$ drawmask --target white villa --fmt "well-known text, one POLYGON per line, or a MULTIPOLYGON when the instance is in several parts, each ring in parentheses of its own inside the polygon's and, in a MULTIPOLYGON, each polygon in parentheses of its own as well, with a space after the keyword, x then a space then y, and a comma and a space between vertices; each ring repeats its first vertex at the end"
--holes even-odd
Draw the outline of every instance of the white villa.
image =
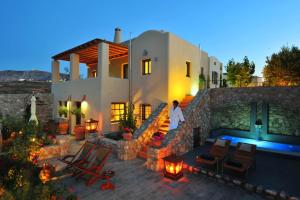
MULTIPOLYGON (((129 41, 121 42, 121 30, 116 27, 115 32, 114 42, 99 39, 95 39, 58 54, 52 57, 52 91, 56 108, 53 114, 54 117, 58 117, 58 107, 61 105, 67 105, 70 107, 80 107, 85 116, 85 120, 92 118, 99 121, 98 130, 101 134, 118 130, 118 122, 123 114, 127 111, 128 105, 132 104, 134 109, 134 114, 140 123, 146 119, 152 111, 156 109, 159 104, 166 102, 171 106, 172 101, 176 99, 180 102, 188 95, 195 95, 199 88, 199 75, 202 74, 205 78, 206 87, 214 88, 219 87, 222 73, 222 63, 215 57, 209 56, 207 52, 169 32, 149 30, 143 33, 129 41), (60 61, 70 61, 70 81, 60 81, 60 61), (86 63, 88 78, 81 81, 79 74, 79 68, 81 63, 86 63)), ((76 124, 74 118, 71 122, 71 127, 76 124)))

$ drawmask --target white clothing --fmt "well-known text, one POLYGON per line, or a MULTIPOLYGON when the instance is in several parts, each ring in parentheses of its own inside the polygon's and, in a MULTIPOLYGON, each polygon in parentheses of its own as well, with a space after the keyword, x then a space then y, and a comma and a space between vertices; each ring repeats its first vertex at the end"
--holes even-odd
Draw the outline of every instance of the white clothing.
POLYGON ((181 108, 178 105, 174 110, 173 106, 170 113, 170 125, 169 130, 176 129, 179 123, 180 122, 178 121, 183 122, 185 121, 183 115, 181 108))

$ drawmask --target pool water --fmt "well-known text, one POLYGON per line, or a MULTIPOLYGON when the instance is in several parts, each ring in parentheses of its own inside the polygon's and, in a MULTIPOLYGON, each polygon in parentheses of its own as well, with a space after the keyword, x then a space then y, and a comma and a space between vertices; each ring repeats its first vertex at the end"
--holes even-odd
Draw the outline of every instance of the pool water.
POLYGON ((219 137, 219 138, 222 139, 230 140, 233 145, 237 144, 239 142, 251 144, 255 144, 256 145, 258 149, 267 151, 280 153, 294 155, 299 155, 300 157, 300 145, 295 145, 280 143, 265 141, 252 139, 236 137, 232 136, 224 135, 219 137))

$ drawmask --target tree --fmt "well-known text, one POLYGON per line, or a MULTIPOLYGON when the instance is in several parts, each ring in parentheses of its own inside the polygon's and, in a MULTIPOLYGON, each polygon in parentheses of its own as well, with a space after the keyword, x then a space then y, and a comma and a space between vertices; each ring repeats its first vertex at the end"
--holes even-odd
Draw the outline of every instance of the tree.
POLYGON ((263 70, 263 74, 265 79, 269 85, 274 86, 283 86, 296 85, 300 85, 300 52, 299 48, 294 46, 290 47, 284 45, 278 53, 274 53, 269 57, 266 58, 266 64, 263 70))
POLYGON ((230 59, 228 63, 225 67, 227 72, 227 81, 232 85, 238 87, 242 87, 247 86, 251 81, 253 73, 254 75, 255 69, 255 65, 253 61, 250 62, 247 56, 245 56, 243 60, 243 62, 235 62, 234 59, 230 59))

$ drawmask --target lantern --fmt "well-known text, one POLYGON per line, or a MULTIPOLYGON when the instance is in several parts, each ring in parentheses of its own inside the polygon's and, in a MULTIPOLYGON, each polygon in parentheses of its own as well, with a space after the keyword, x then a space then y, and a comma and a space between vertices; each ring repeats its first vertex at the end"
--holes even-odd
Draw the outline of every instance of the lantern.
POLYGON ((98 125, 98 121, 93 119, 90 119, 85 122, 86 128, 86 130, 90 133, 96 132, 98 125))
POLYGON ((182 169, 183 163, 183 159, 179 156, 174 155, 170 155, 170 156, 164 158, 165 171, 164 176, 171 179, 176 180, 180 179, 183 175, 182 169))
POLYGON ((48 164, 44 163, 43 166, 42 170, 40 172, 39 177, 43 184, 44 184, 50 180, 51 178, 52 169, 51 168, 53 167, 48 164))

